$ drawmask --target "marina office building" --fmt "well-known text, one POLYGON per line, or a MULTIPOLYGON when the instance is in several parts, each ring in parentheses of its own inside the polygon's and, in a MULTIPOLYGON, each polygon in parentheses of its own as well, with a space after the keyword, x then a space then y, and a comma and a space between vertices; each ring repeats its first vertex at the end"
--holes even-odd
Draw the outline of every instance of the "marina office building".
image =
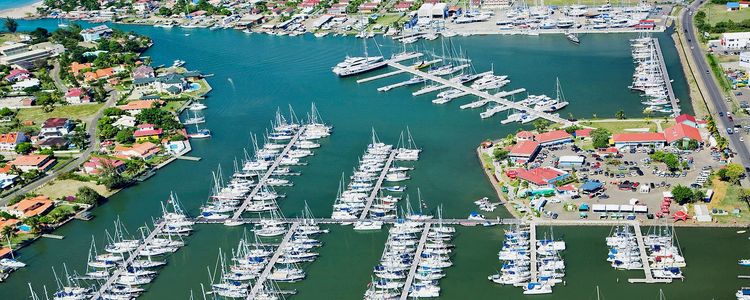
POLYGON ((723 33, 720 42, 721 46, 728 50, 740 50, 746 48, 750 42, 750 32, 735 32, 733 33, 723 33))

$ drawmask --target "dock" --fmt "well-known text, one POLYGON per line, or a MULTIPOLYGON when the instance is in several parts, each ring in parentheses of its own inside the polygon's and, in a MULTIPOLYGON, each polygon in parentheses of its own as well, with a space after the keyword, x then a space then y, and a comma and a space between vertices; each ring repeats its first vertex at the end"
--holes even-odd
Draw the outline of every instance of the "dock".
POLYGON ((299 131, 297 131, 293 137, 282 151, 276 158, 273 163, 259 180, 257 184, 253 188, 250 193, 243 202, 237 210, 236 210, 231 218, 232 220, 236 220, 240 218, 242 214, 250 203, 252 202, 252 198, 257 194, 274 171, 280 164, 284 156, 288 153, 299 138, 304 132, 306 128, 302 127, 299 131))
POLYGON ((673 115, 675 116, 679 115, 681 110, 676 97, 674 93, 670 77, 667 70, 666 65, 663 54, 661 49, 660 44, 657 38, 652 38, 653 44, 657 54, 662 77, 666 87, 668 97, 671 103, 673 115))
POLYGON ((404 73, 406 71, 398 70, 378 75, 371 77, 360 79, 356 81, 359 85, 359 83, 363 83, 393 76, 404 73))
POLYGON ((406 300, 408 297, 409 291, 416 274, 417 269, 421 259, 421 255, 425 246, 427 239, 429 230, 431 226, 431 223, 426 223, 424 226, 419 243, 415 252, 413 261, 400 296, 400 300, 406 300))
POLYGON ((300 223, 296 222, 292 222, 287 232, 271 258, 268 262, 263 271, 255 282, 246 299, 250 300, 254 299, 256 294, 262 289, 267 278, 270 274, 273 268, 278 260, 284 252, 287 244, 291 239, 294 235, 300 223))
POLYGON ((389 61, 388 65, 394 68, 408 72, 416 76, 419 76, 432 81, 440 85, 440 89, 448 87, 466 92, 478 96, 478 97, 491 100, 500 104, 519 111, 523 111, 529 114, 557 123, 567 126, 574 124, 574 123, 558 116, 549 113, 538 111, 526 106, 521 105, 503 98, 497 95, 493 95, 486 92, 477 90, 459 83, 450 81, 440 77, 432 75, 422 71, 409 68, 399 63, 389 61))
POLYGON ((177 156, 174 158, 182 160, 196 161, 200 161, 201 159, 200 157, 188 156, 183 155, 181 156, 177 156))
MULTIPOLYGON (((472 220, 466 219, 443 219, 441 220, 437 219, 421 220, 420 223, 430 224, 441 223, 447 225, 460 225, 465 226, 488 225, 514 225, 523 224, 522 220, 511 218, 505 219, 472 220)), ((345 220, 326 218, 316 218, 312 219, 306 219, 319 224, 338 224, 351 223, 353 220, 345 220)), ((198 224, 223 224, 224 220, 217 220, 195 219, 194 221, 198 224)), ((241 221, 245 224, 257 224, 265 219, 259 218, 241 218, 237 221, 241 221)), ((382 222, 386 224, 392 224, 399 221, 395 219, 383 219, 382 222)), ((292 223, 296 221, 290 220, 286 223, 292 223)))
POLYGON ((45 238, 57 239, 60 240, 64 239, 64 236, 51 234, 42 234, 41 236, 45 238))
POLYGON ((101 296, 116 282, 120 275, 126 272, 133 262, 138 256, 138 252, 139 253, 143 250, 150 244, 152 240, 156 238, 164 228, 166 223, 162 222, 157 224, 155 228, 151 232, 128 257, 110 276, 99 288, 93 295, 90 300, 97 300, 102 299, 101 296))
POLYGON ((641 229, 640 224, 635 221, 632 225, 634 228, 634 232, 635 232, 641 259, 643 265, 643 269, 645 277, 644 279, 634 278, 627 279, 629 283, 670 283, 673 281, 670 279, 655 279, 653 275, 646 251, 644 240, 641 229))
POLYGON ((538 269, 537 246, 537 239, 536 222, 530 222, 530 239, 529 243, 530 247, 530 264, 531 282, 538 282, 538 269))
POLYGON ((377 181, 373 189, 368 197, 367 197, 365 206, 358 220, 363 220, 367 218, 369 210, 371 207, 374 200, 377 196, 384 181, 390 167, 394 160, 396 155, 396 151, 392 150, 377 181))

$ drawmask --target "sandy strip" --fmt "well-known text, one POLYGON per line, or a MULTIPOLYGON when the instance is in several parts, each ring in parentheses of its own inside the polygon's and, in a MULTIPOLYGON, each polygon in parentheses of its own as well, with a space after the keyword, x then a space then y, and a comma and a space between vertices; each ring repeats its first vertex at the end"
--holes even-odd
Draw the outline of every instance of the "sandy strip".
POLYGON ((43 1, 39 1, 32 4, 20 7, 7 9, 3 10, 0 10, 0 18, 4 18, 8 17, 17 19, 21 18, 25 18, 30 16, 36 14, 37 8, 43 5, 43 1))

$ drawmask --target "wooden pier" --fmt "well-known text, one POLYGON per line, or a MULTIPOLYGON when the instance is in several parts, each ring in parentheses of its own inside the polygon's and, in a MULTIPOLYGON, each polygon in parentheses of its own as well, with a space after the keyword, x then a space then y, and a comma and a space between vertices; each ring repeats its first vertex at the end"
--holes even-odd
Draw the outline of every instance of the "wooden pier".
POLYGON ((276 158, 272 164, 261 178, 259 178, 258 183, 253 188, 250 193, 237 210, 236 210, 231 218, 232 220, 236 220, 240 218, 242 214, 250 203, 251 203, 253 198, 260 190, 276 168, 280 165, 281 161, 286 154, 293 146, 299 138, 304 132, 306 128, 302 127, 300 129, 293 137, 282 151, 276 158))
POLYGON ((363 83, 393 76, 406 72, 401 70, 396 70, 398 71, 394 71, 378 75, 371 77, 360 79, 357 80, 357 83, 363 83))
POLYGON ((155 228, 151 232, 128 257, 123 264, 119 266, 91 297, 91 300, 98 300, 102 299, 102 295, 113 285, 122 274, 127 272, 127 270, 132 264, 139 255, 138 254, 143 250, 150 244, 152 240, 156 238, 164 228, 166 223, 162 222, 157 224, 155 228))
POLYGON ((631 283, 670 283, 673 281, 670 279, 655 279, 653 275, 646 251, 644 240, 641 229, 640 224, 636 222, 633 222, 632 225, 634 229, 642 263, 645 277, 644 279, 635 278, 627 279, 631 283))
POLYGON ((377 196, 384 181, 390 167, 395 158, 396 154, 396 150, 392 150, 385 164, 383 169, 370 194, 367 199, 365 206, 358 220, 363 220, 367 218, 368 212, 371 207, 374 200, 377 196))
POLYGON ((531 282, 538 282, 538 270, 537 247, 537 239, 536 222, 530 222, 529 235, 530 233, 530 239, 529 243, 530 247, 530 264, 531 282))
POLYGON ((426 223, 423 228, 420 240, 416 250, 414 254, 414 258, 403 288, 401 293, 400 300, 406 300, 408 297, 409 291, 416 274, 416 271, 420 262, 422 253, 426 243, 431 223, 426 223))
POLYGON ((283 255, 286 245, 291 239, 294 235, 300 223, 296 222, 292 222, 287 232, 283 238, 281 242, 276 249, 273 255, 268 262, 263 271, 258 278, 254 283, 246 299, 250 300, 254 299, 257 293, 262 289, 267 278, 270 274, 279 258, 283 255))
MULTIPOLYGON (((421 223, 429 224, 442 223, 446 225, 460 225, 465 226, 488 225, 494 226, 497 225, 513 225, 522 224, 524 221, 517 219, 510 218, 506 219, 471 220, 467 219, 431 219, 418 221, 421 223)), ((319 224, 339 224, 350 223, 354 220, 343 220, 327 218, 316 218, 312 219, 307 219, 319 224)), ((265 219, 259 218, 241 218, 237 220, 240 221, 244 224, 257 224, 265 219)), ((198 219, 194 221, 199 224, 223 224, 224 220, 214 220, 198 219)), ((396 222, 399 220, 389 219, 379 220, 386 224, 391 224, 396 222)), ((286 223, 292 223, 297 221, 290 220, 286 223)))
POLYGON ((660 44, 657 38, 652 38, 653 44, 658 57, 658 61, 665 86, 667 90, 667 94, 669 99, 671 103, 673 115, 675 116, 679 115, 681 110, 677 99, 674 93, 670 77, 667 70, 666 65, 663 54, 661 49, 660 44))
POLYGON ((494 101, 502 105, 508 106, 510 108, 525 112, 531 115, 537 116, 544 119, 567 126, 574 124, 575 123, 549 113, 538 111, 526 106, 521 105, 498 96, 490 94, 486 92, 477 90, 459 83, 450 81, 440 77, 428 74, 428 73, 417 70, 411 69, 396 62, 389 62, 388 65, 394 68, 405 71, 432 81, 440 85, 440 89, 448 87, 466 92, 487 99, 494 101))

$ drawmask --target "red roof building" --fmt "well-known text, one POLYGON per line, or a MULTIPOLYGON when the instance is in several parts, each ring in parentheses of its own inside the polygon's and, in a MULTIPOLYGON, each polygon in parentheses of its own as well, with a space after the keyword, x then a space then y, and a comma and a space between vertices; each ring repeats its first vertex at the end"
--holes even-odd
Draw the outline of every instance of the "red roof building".
POLYGON ((542 146, 546 146, 567 143, 573 141, 573 138, 570 134, 563 130, 557 130, 548 132, 535 135, 535 140, 542 146))
POLYGON ((575 131, 574 133, 575 137, 580 138, 589 138, 591 133, 593 130, 594 129, 586 128, 584 129, 580 129, 575 131))
POLYGON ((515 136, 517 141, 534 140, 534 135, 532 132, 528 131, 519 131, 515 136))
POLYGON ((663 133, 643 132, 636 133, 625 133, 613 134, 612 139, 616 148, 621 149, 627 147, 640 147, 644 146, 661 147, 666 143, 666 139, 663 133))
POLYGON ((9 82, 14 82, 29 78, 31 74, 26 70, 22 69, 14 69, 9 72, 9 74, 4 77, 4 81, 5 80, 9 82))
POLYGON ((540 168, 536 168, 528 170, 518 170, 517 178, 528 182, 531 186, 536 187, 540 187, 547 186, 554 183, 554 182, 567 176, 567 173, 561 170, 553 168, 545 167, 540 168))
POLYGON ((83 164, 83 171, 88 174, 95 175, 101 173, 105 168, 110 167, 115 169, 119 173, 125 170, 125 164, 122 160, 111 159, 96 157, 91 157, 88 161, 83 164))
POLYGON ((664 134, 667 143, 671 144, 682 141, 687 140, 695 140, 702 143, 702 138, 698 129, 683 123, 678 123, 677 125, 664 129, 664 134))
POLYGON ((521 163, 532 161, 539 151, 540 146, 538 142, 529 140, 525 140, 517 143, 517 144, 510 146, 505 149, 509 151, 508 157, 513 161, 521 163))
POLYGON ((678 124, 684 124, 693 127, 697 127, 697 122, 694 116, 686 114, 681 114, 675 118, 675 122, 678 124))

